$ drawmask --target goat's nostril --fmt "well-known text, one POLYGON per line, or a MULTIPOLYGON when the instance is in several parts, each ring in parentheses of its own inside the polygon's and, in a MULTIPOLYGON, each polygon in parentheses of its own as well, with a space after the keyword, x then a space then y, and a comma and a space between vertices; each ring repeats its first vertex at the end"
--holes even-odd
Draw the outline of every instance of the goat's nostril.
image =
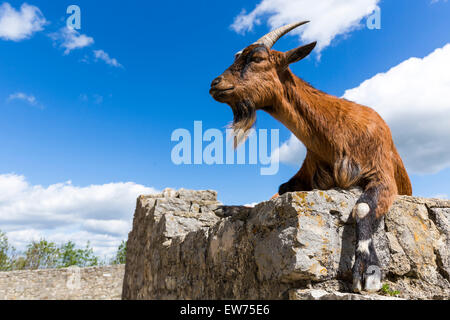
POLYGON ((211 85, 213 87, 220 83, 222 81, 222 77, 217 77, 219 78, 214 79, 211 85))

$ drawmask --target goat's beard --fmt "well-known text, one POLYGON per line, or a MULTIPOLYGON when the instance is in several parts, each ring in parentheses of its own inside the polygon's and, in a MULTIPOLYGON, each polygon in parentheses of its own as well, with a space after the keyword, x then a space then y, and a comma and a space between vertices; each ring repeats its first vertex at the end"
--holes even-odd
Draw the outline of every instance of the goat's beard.
POLYGON ((256 109, 253 103, 249 100, 243 100, 231 106, 234 116, 234 120, 230 127, 231 127, 232 131, 232 137, 234 140, 234 148, 237 149, 239 145, 240 145, 246 141, 256 121, 256 109))

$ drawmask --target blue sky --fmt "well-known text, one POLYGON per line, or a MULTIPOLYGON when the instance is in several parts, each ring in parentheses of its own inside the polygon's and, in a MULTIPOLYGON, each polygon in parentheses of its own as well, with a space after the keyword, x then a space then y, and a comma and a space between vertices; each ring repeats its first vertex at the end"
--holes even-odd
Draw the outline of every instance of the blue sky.
MULTIPOLYGON (((311 26, 286 37, 276 45, 275 50, 286 51, 316 37, 321 50, 292 67, 293 72, 317 88, 335 95, 350 97, 374 108, 387 118, 412 178, 415 196, 450 196, 450 151, 448 139, 450 132, 450 94, 438 88, 448 88, 449 58, 446 44, 450 43, 450 3, 446 1, 369 0, 341 2, 325 1, 327 12, 316 12, 308 0, 292 1, 283 0, 170 2, 81 0, 75 2, 34 0, 27 2, 38 24, 13 33, 14 24, 8 25, 11 12, 20 13, 23 1, 0 2, 0 106, 0 176, 0 190, 18 190, 9 199, 0 199, 0 226, 19 246, 24 234, 49 237, 61 241, 71 237, 78 241, 91 240, 100 253, 108 254, 119 241, 126 238, 136 195, 166 188, 211 189, 219 191, 219 200, 227 204, 245 204, 266 200, 276 193, 279 186, 296 173, 302 162, 283 161, 277 176, 260 176, 260 166, 251 165, 175 166, 171 160, 171 151, 176 143, 170 141, 171 133, 178 128, 193 129, 193 121, 202 120, 204 129, 217 128, 223 130, 232 119, 231 108, 213 101, 208 92, 211 81, 233 62, 234 53, 245 47, 276 26, 305 18, 312 20, 311 26), (64 36, 66 10, 71 3, 81 7, 81 31, 64 36), (367 17, 376 5, 381 9, 381 30, 370 30, 365 26, 367 17), (20 208, 39 202, 61 204, 43 209, 27 220, 20 208), (63 43, 72 36, 79 40, 78 47, 70 50, 63 43), (111 206, 106 190, 123 200, 111 206), (385 88, 398 88, 401 94, 390 97, 385 88), (374 78, 378 73, 385 76, 382 85, 374 78), (336 20, 332 14, 342 8, 344 13, 336 20), (101 193, 101 200, 93 198, 94 189, 101 193), (435 70, 436 74, 424 74, 422 70, 435 70), (98 207, 98 212, 89 207, 94 202, 98 207), (79 210, 88 212, 93 214, 80 216, 79 210), (66 225, 60 221, 74 222, 66 225)), ((290 132, 266 114, 258 113, 257 129, 280 129, 281 142, 289 141, 290 132)), ((296 141, 291 141, 299 158, 303 151, 296 141)), ((25 17, 11 14, 20 21, 25 17)), ((293 157, 282 154, 282 160, 293 157)))

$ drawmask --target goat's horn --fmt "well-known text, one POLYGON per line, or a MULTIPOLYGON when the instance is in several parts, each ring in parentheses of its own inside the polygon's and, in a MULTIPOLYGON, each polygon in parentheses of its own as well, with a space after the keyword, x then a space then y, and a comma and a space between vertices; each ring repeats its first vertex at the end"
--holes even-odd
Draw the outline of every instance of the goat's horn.
POLYGON ((286 34, 298 27, 307 23, 309 23, 309 21, 302 21, 304 22, 300 22, 286 25, 275 30, 267 34, 256 42, 253 44, 262 44, 271 49, 278 40, 286 34))

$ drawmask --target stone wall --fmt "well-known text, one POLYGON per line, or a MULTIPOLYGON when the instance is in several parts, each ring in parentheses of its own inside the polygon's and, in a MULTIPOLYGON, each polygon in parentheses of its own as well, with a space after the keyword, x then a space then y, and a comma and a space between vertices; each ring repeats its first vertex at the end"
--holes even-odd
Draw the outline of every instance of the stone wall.
MULTIPOLYGON (((91 300, 128 299, 221 299, 367 300, 394 299, 385 293, 371 294, 354 294, 350 292, 351 280, 351 269, 354 259, 355 238, 354 222, 350 213, 360 194, 361 190, 342 191, 336 190, 293 193, 259 204, 254 208, 222 206, 217 200, 217 193, 213 191, 168 190, 161 195, 143 196, 138 199, 132 230, 129 236, 126 266, 115 266, 32 271, 0 272, 0 300, 91 300)), ((383 267, 384 282, 392 293, 398 291, 397 298, 412 299, 450 299, 450 201, 405 197, 399 197, 375 234, 375 245, 383 267)))
POLYGON ((390 287, 377 295, 359 295, 350 293, 351 279, 351 268, 354 260, 355 242, 354 222, 350 213, 360 195, 361 190, 343 191, 338 190, 289 193, 277 199, 262 203, 253 208, 237 207, 222 207, 214 191, 168 190, 160 195, 139 197, 132 230, 129 236, 123 295, 124 299, 347 299, 387 299, 393 294, 404 299, 450 299, 450 201, 404 197, 399 197, 377 230, 374 240, 379 257, 383 265, 384 283, 390 287))
POLYGON ((0 300, 116 300, 121 299, 124 271, 124 265, 112 266, 85 268, 75 268, 28 271, 0 272, 0 300))

